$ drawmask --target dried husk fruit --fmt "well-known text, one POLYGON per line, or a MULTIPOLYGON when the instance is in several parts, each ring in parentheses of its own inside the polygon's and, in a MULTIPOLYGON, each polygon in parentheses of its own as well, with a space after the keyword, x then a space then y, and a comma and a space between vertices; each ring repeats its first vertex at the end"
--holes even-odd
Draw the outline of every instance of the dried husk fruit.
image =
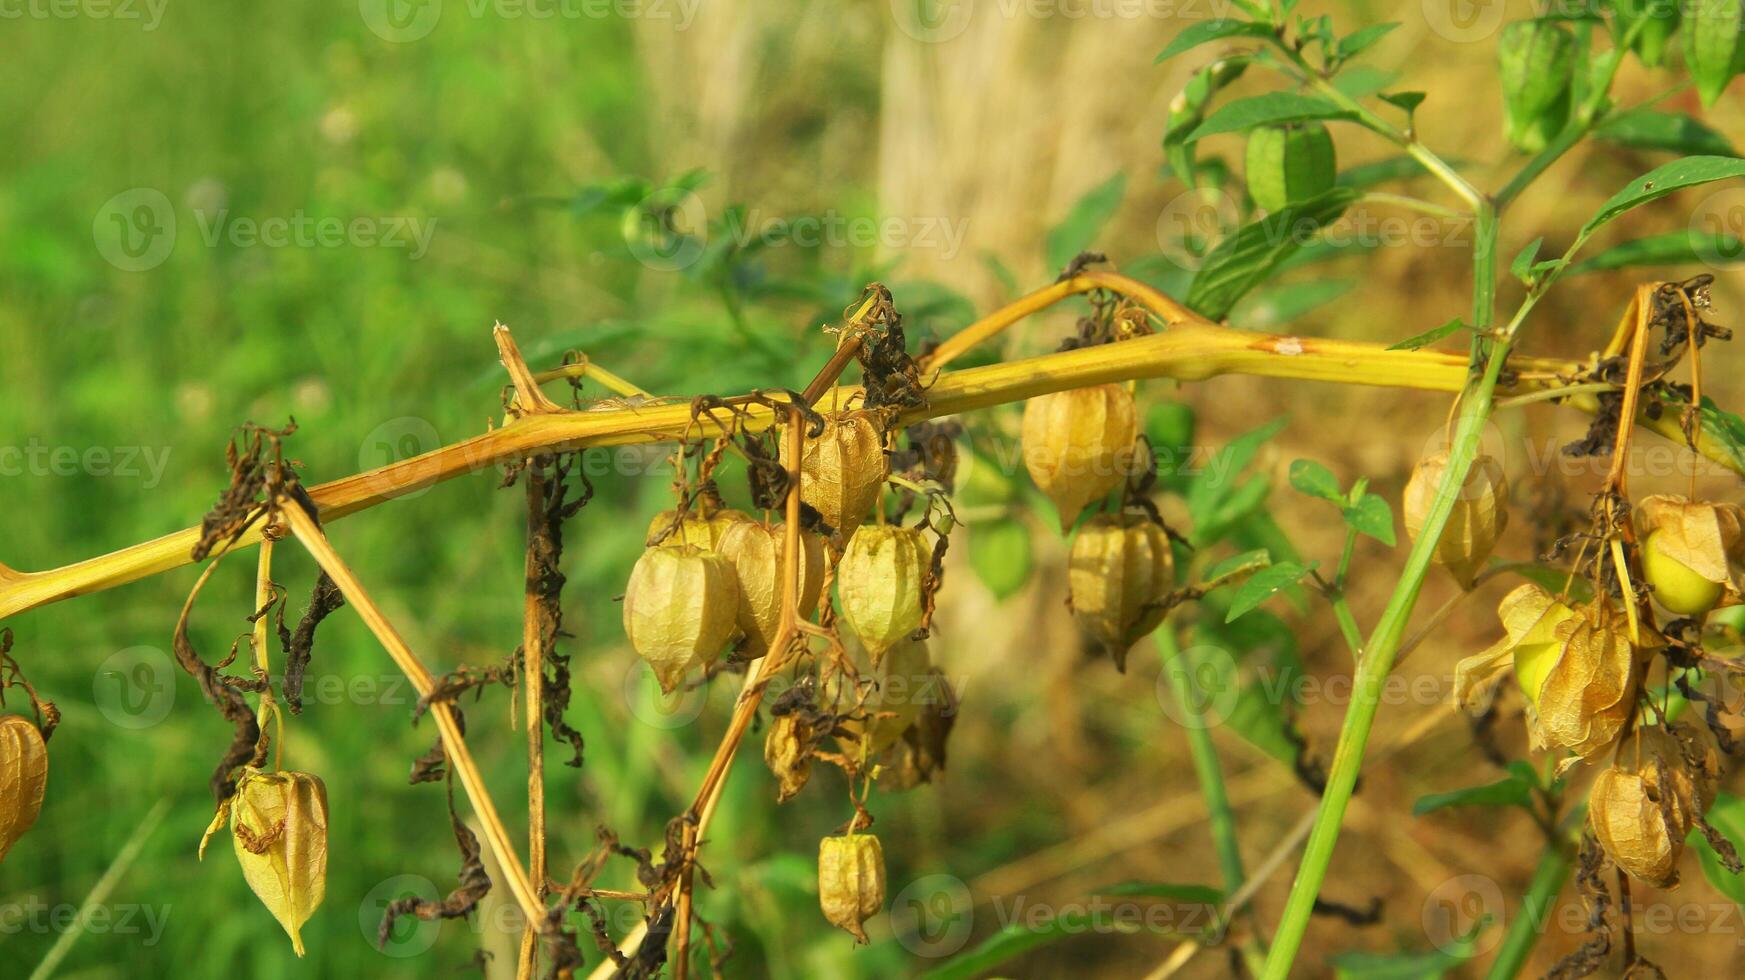
POLYGON ((1635 510, 1635 524, 1640 541, 1643 570, 1659 604, 1679 616, 1701 616, 1719 605, 1735 605, 1742 602, 1739 569, 1745 561, 1745 511, 1733 503, 1693 502, 1684 497, 1657 495, 1642 499, 1635 510))
POLYGON ((1312 121, 1300 124, 1255 127, 1250 133, 1246 142, 1244 174, 1251 198, 1262 208, 1270 212, 1280 210, 1293 203, 1307 200, 1333 188, 1337 174, 1335 149, 1330 133, 1324 124, 1312 121))
POLYGON ((878 524, 862 526, 854 535, 838 563, 836 575, 843 616, 864 645, 876 666, 887 650, 909 637, 921 624, 924 611, 923 587, 931 567, 931 552, 920 529, 878 524))
POLYGON ((655 548, 645 551, 634 566, 623 601, 624 630, 637 654, 651 666, 664 692, 672 693, 691 667, 712 662, 726 646, 736 629, 738 587, 731 564, 718 554, 690 545, 655 548))
POLYGON ((265 772, 249 770, 239 781, 234 799, 229 802, 234 849, 247 883, 290 936, 294 951, 300 958, 306 952, 299 931, 324 899, 327 862, 328 807, 325 786, 317 776, 299 772, 265 772))
POLYGON ((1657 887, 1669 887, 1677 882, 1676 863, 1686 837, 1712 802, 1720 777, 1720 756, 1712 735, 1699 726, 1676 725, 1671 731, 1660 727, 1642 729, 1632 742, 1622 744, 1616 763, 1596 778, 1589 799, 1589 825, 1608 856, 1624 871, 1657 887))
POLYGON ((938 686, 944 679, 933 669, 925 641, 904 640, 891 647, 883 657, 876 674, 876 687, 869 692, 861 706, 865 719, 844 719, 837 724, 838 737, 846 754, 855 759, 874 759, 895 745, 909 728, 919 720, 929 700, 939 698, 938 686))
POLYGON ((48 758, 44 739, 36 723, 21 715, 0 716, 0 861, 4 860, 8 851, 36 822, 42 807, 48 769, 48 758))
MULTIPOLYGON (((761 521, 748 520, 734 523, 723 532, 715 550, 732 565, 738 585, 736 624, 745 637, 744 652, 752 660, 767 653, 780 620, 783 590, 782 569, 786 529, 783 525, 767 525, 761 521)), ((818 535, 802 530, 800 534, 798 615, 809 619, 816 610, 821 591, 825 566, 824 542, 818 535)))
POLYGON ((646 538, 650 540, 672 528, 660 542, 661 546, 680 546, 688 544, 706 550, 717 550, 721 539, 729 529, 739 524, 752 522, 750 515, 735 509, 718 508, 707 514, 694 511, 686 515, 676 528, 672 527, 678 511, 668 510, 658 513, 650 522, 646 538))
POLYGON ((885 894, 885 870, 881 844, 875 835, 861 833, 851 833, 846 835, 825 837, 821 840, 818 865, 820 906, 827 920, 848 932, 862 945, 868 942, 862 923, 881 911, 885 894))
MULTIPOLYGON (((1450 515, 1432 557, 1451 572, 1463 588, 1470 588, 1477 574, 1485 565, 1507 523, 1508 486, 1502 465, 1490 455, 1481 454, 1476 456, 1459 490, 1450 515)), ((1405 528, 1415 542, 1436 499, 1436 492, 1447 470, 1450 455, 1444 451, 1425 457, 1415 467, 1403 494, 1402 509, 1405 528)))
MULTIPOLYGON (((884 450, 883 429, 876 415, 864 410, 825 416, 824 430, 817 438, 805 438, 801 461, 801 500, 820 514, 823 519, 843 540, 847 540, 863 522, 875 503, 889 474, 889 461, 884 450)), ((780 458, 784 466, 791 465, 786 440, 780 440, 780 458)))
POLYGON ((1069 605, 1079 626, 1109 653, 1123 670, 1127 650, 1134 642, 1156 629, 1166 613, 1162 603, 1173 585, 1173 554, 1168 536, 1162 527, 1144 517, 1129 515, 1100 515, 1085 523, 1073 541, 1068 566, 1069 605))
POLYGON ((1485 703, 1490 684, 1511 666, 1529 703, 1528 718, 1532 747, 1537 750, 1564 749, 1585 760, 1611 745, 1630 719, 1647 652, 1661 639, 1647 634, 1640 645, 1631 643, 1628 618, 1606 599, 1573 608, 1534 584, 1525 584, 1506 595, 1497 609, 1507 636, 1490 649, 1461 661, 1456 667, 1455 694, 1462 706, 1473 707, 1485 703))
POLYGON ((1021 439, 1026 467, 1034 483, 1056 505, 1062 531, 1069 530, 1085 506, 1121 486, 1131 469, 1138 422, 1133 396, 1123 384, 1107 384, 1036 396, 1027 401, 1022 420, 1021 439))
POLYGON ((810 727, 797 711, 774 717, 765 738, 764 755, 766 763, 776 777, 778 785, 778 802, 785 802, 803 789, 809 779, 811 768, 810 742, 812 734, 810 727))

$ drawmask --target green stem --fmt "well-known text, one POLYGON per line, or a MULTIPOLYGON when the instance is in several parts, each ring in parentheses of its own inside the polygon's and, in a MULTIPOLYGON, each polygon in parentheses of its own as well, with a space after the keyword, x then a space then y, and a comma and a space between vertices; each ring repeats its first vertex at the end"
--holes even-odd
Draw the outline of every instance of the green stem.
MULTIPOLYGON (((1264 980, 1284 980, 1289 973, 1328 868, 1344 816, 1359 773, 1384 686, 1392 667, 1433 555, 1479 447, 1483 428, 1492 410, 1492 397, 1515 332, 1535 298, 1530 295, 1508 328, 1496 336, 1485 359, 1483 375, 1467 389, 1450 451, 1450 461, 1423 527, 1407 557, 1401 579, 1372 634, 1355 671, 1352 700, 1344 720, 1327 783, 1296 879, 1293 883, 1263 975, 1264 980)), ((1474 327, 1487 334, 1495 285, 1495 215, 1487 200, 1476 211, 1479 238, 1475 246, 1474 327)))
POLYGON ((1486 980, 1513 980, 1525 965, 1534 947, 1544 931, 1551 907, 1567 881, 1572 869, 1571 855, 1567 847, 1560 843, 1548 845, 1521 900, 1521 904, 1486 975, 1486 980))
MULTIPOLYGON (((1190 656, 1179 648, 1172 620, 1154 633, 1154 641, 1161 656, 1164 672, 1179 708, 1200 790, 1208 812, 1208 823, 1221 871, 1226 895, 1235 895, 1245 883, 1246 876, 1236 832, 1235 815, 1228 799, 1218 756, 1201 706, 1203 702, 1194 682, 1194 673, 1199 663, 1189 663, 1190 656)), ((1241 953, 1252 976, 1264 966, 1265 950, 1257 926, 1241 947, 1241 953)), ((1245 906, 1241 913, 1252 919, 1252 906, 1245 906)))

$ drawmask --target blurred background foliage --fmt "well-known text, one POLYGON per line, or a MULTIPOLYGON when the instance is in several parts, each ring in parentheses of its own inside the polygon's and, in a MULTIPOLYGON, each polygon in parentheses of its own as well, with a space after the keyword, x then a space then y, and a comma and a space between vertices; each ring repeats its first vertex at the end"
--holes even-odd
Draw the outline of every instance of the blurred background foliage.
MULTIPOLYGON (((874 278, 890 283, 916 345, 1049 278, 1093 240, 1130 272, 1179 290, 1159 227, 1184 188, 1169 176, 1159 144, 1168 104, 1205 59, 1151 60, 1194 17, 1010 16, 986 4, 957 36, 931 44, 904 30, 902 4, 678 2, 630 16, 531 17, 520 7, 450 3, 422 35, 384 38, 364 5, 196 8, 169 1, 155 15, 22 19, 0 41, 11 80, 0 97, 0 443, 112 452, 114 465, 31 465, 5 475, 0 561, 27 571, 61 565, 194 524, 224 484, 223 443, 240 421, 299 424, 289 447, 306 481, 322 482, 482 432, 501 413, 491 323, 508 323, 537 367, 576 347, 657 394, 803 386, 834 344, 820 330, 874 278), (139 272, 106 261, 109 201, 139 187, 163 194, 175 222, 165 257, 139 272), (430 232, 428 246, 250 244, 234 223, 303 218, 430 232), (804 217, 845 230, 895 220, 868 240, 800 241, 770 223, 804 217), (682 224, 662 229, 650 204, 677 203, 682 224)), ((401 977, 462 974, 483 947, 491 977, 513 969, 514 920, 495 892, 475 920, 402 930, 385 954, 371 940, 382 904, 421 878, 445 893, 457 866, 438 787, 406 785, 407 766, 434 733, 408 723, 413 696, 353 614, 341 610, 320 631, 307 711, 293 720, 286 765, 322 775, 332 797, 330 883, 299 962, 226 853, 193 860, 211 805, 205 778, 229 734, 184 675, 132 671, 161 661, 193 568, 8 620, 28 676, 63 708, 42 822, 0 868, 0 907, 77 905, 161 800, 169 810, 108 900, 167 911, 161 938, 92 929, 59 968, 61 977, 401 977), (169 713, 142 728, 115 692, 169 713)), ((1217 884, 1186 749, 1148 644, 1122 675, 1085 653, 1063 608, 1065 546, 1010 455, 1016 406, 967 420, 991 469, 955 548, 933 653, 965 700, 944 779, 906 794, 874 796, 894 894, 917 877, 946 873, 968 884, 976 940, 998 930, 1002 909, 1058 905, 1124 880, 1217 884)), ((622 638, 616 601, 650 516, 671 503, 662 452, 596 456, 598 495, 570 530, 565 602, 586 768, 549 767, 553 875, 564 878, 603 824, 643 847, 690 798, 726 721, 734 684, 664 706, 622 638)), ((1327 893, 1355 907, 1382 900, 1380 925, 1317 919, 1302 961, 1311 976, 1338 953, 1426 948, 1424 910, 1449 879, 1484 874, 1513 896, 1531 872, 1538 841, 1524 813, 1406 815, 1419 795, 1494 779, 1459 720, 1447 714, 1419 741, 1367 772, 1327 893)), ((519 642, 522 500, 481 472, 335 524, 334 542, 431 664, 493 663, 519 642)), ((901 976, 934 968, 874 922, 874 945, 858 951, 819 916, 812 880, 816 842, 850 815, 841 779, 830 771, 781 809, 752 743, 726 793, 704 860, 716 883, 699 907, 733 942, 733 976, 901 976)), ((1408 465, 1441 428, 1445 398, 1231 378, 1190 386, 1144 384, 1159 444, 1200 452, 1282 419, 1253 449, 1252 479, 1283 485, 1287 463, 1307 455, 1395 500, 1408 465)), ((1451 228, 1441 241, 1345 248, 1237 308, 1237 325, 1395 342, 1465 312, 1470 238, 1451 228)), ((1491 45, 1440 38, 1413 9, 1369 61, 1429 94, 1418 132, 1495 187, 1512 169, 1500 129, 1491 45)), ((1597 143, 1568 157, 1510 214, 1502 255, 1540 235, 1567 236, 1599 200, 1666 157, 1597 143)), ((1216 730, 1251 865, 1314 803, 1272 741, 1216 730)), ((1326 609, 1285 602, 1216 644, 1239 644, 1245 670, 1341 676, 1349 661, 1326 609)), ((1596 274, 1552 295, 1532 321, 1528 348, 1575 357, 1601 346, 1635 279, 1627 271, 1596 274)), ((1010 964, 1016 975, 1134 976, 1161 961, 1174 941, 1144 933, 1067 937, 1010 964)), ((510 825, 522 826, 522 748, 502 691, 467 707, 472 738, 510 825)), ((1278 492, 1243 533, 1275 537, 1274 517, 1307 556, 1335 557, 1344 532, 1320 503, 1278 492)), ((212 658, 244 629, 253 562, 223 568, 195 611, 196 642, 212 658)), ((1488 598, 1473 600, 1402 672, 1438 680, 1494 632, 1488 598)), ((1352 603, 1367 621, 1391 588, 1399 551, 1362 539, 1352 603)), ((1021 324, 984 356, 1044 353, 1070 329, 1082 303, 1021 324)), ((22 977, 57 940, 54 930, 0 931, 0 973, 22 977)), ((1502 418, 1511 435, 1568 441, 1585 421, 1551 409, 1502 418)), ((1730 950, 1659 937, 1649 955, 1681 972, 1724 961, 1730 950)), ((1344 705, 1334 689, 1299 717, 1312 751, 1327 752, 1344 705)), ((1399 14, 1353 0, 1307 5, 1349 28, 1399 14)), ((1386 160, 1374 139, 1337 131, 1343 166, 1386 160)), ((1640 234, 1683 228, 1689 215, 1669 207, 1619 223, 1640 234)), ((1377 739, 1386 743, 1436 708, 1384 708, 1377 739)), ((313 570, 294 548, 281 549, 280 577, 304 598, 313 570)), ((1707 118, 1726 138, 1745 136, 1734 95, 1707 118)), ((1645 98, 1663 82, 1632 63, 1620 90, 1645 98)), ((1282 904, 1288 865, 1258 895, 1262 922, 1282 904)), ((1738 374, 1722 367, 1707 389, 1727 404, 1738 374)), ((1205 955, 1185 975, 1224 976, 1222 957, 1205 955)), ((1572 501, 1600 474, 1561 478, 1572 501)), ((1739 310, 1740 291, 1723 279, 1718 307, 1739 310)), ((1559 490, 1523 480, 1520 499, 1559 490)), ((1426 609, 1453 594, 1436 579, 1426 609)))

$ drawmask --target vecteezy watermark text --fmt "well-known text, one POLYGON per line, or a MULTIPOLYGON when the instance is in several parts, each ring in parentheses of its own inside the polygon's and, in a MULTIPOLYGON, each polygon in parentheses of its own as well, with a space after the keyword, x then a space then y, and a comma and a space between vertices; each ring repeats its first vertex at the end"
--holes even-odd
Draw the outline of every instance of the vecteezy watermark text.
POLYGON ((82 448, 66 445, 48 445, 33 437, 24 445, 0 445, 0 477, 33 476, 80 476, 134 478, 144 477, 144 489, 154 489, 160 482, 170 454, 170 447, 132 446, 94 446, 82 448))

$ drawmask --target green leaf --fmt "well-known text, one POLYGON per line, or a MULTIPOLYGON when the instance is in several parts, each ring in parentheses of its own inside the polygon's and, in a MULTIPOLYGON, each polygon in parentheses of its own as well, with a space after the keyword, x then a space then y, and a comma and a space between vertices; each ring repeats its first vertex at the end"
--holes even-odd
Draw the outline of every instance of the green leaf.
POLYGON ((1224 901, 1224 892, 1214 887, 1203 885, 1137 881, 1129 881, 1095 890, 1094 895, 1101 896, 1162 898, 1186 904, 1217 905, 1224 901))
MULTIPOLYGON (((1060 940, 1093 932, 1167 932, 1114 918, 1112 914, 1091 911, 1107 904, 1087 901, 1060 906, 1053 914, 1041 917, 1034 925, 1016 921, 1007 924, 979 944, 946 964, 922 975, 928 980, 972 980, 1017 957, 1060 940)), ((1216 904, 1222 900, 1222 892, 1202 886, 1130 883, 1113 889, 1100 890, 1097 894, 1156 897, 1196 904, 1216 904)))
POLYGON ((1029 579, 1033 568, 1033 552, 1031 532, 1023 523, 1009 520, 979 522, 970 530, 969 545, 971 565, 976 575, 998 600, 1004 601, 1021 590, 1029 579))
POLYGON ((1060 269, 1082 252, 1090 248, 1108 220, 1116 213, 1124 194, 1126 175, 1118 172, 1106 181, 1090 190, 1077 201, 1064 219, 1049 232, 1046 242, 1046 259, 1051 269, 1060 269))
POLYGON ((1581 229, 1580 238, 1586 238, 1600 227, 1631 209, 1686 188, 1721 180, 1745 176, 1745 159, 1717 156, 1688 156, 1664 165, 1632 181, 1609 200, 1581 229))
POLYGON ((1460 330, 1465 328, 1464 323, 1457 317, 1440 326, 1390 346, 1387 350, 1416 350, 1435 343, 1460 330))
POLYGON ((1242 131, 1258 126, 1317 120, 1336 120, 1353 119, 1355 115, 1322 98, 1283 92, 1276 92, 1237 100, 1220 107, 1187 136, 1187 142, 1194 142, 1209 136, 1242 131))
MULTIPOLYGON (((1698 827, 1691 832, 1689 843, 1696 848, 1704 875, 1717 890, 1740 905, 1745 906, 1745 876, 1736 875, 1726 869, 1698 827)), ((1745 855, 1745 800, 1724 792, 1719 792, 1705 817, 1706 821, 1733 845, 1737 852, 1745 855)))
POLYGON ((1330 959, 1337 980, 1437 980, 1473 958, 1475 949, 1471 936, 1447 943, 1436 950, 1410 951, 1388 954, 1354 951, 1338 954, 1330 959))
POLYGON ((1421 91, 1403 91, 1395 93, 1382 93, 1378 96, 1383 100, 1405 111, 1410 116, 1428 95, 1421 91))
POLYGON ((1702 233, 1687 229, 1623 242, 1573 266, 1570 274, 1579 274, 1633 267, 1701 263, 1713 265, 1733 264, 1745 259, 1745 245, 1738 237, 1723 233, 1702 233))
POLYGON ((1413 816, 1420 816, 1443 809, 1460 806, 1517 807, 1530 810, 1532 803, 1532 782, 1522 778, 1520 772, 1511 772, 1510 776, 1497 782, 1419 797, 1413 806, 1413 816))
POLYGON ((1292 462, 1289 468, 1289 481, 1291 486, 1303 494, 1341 504, 1345 502, 1345 496, 1335 476, 1328 468, 1316 461, 1305 459, 1299 459, 1292 462))
POLYGON ((1353 100, 1360 100, 1376 95, 1393 84, 1397 79, 1397 74, 1368 65, 1357 65, 1344 70, 1333 81, 1334 88, 1353 100))
POLYGON ((1211 543, 1198 536, 1214 523, 1221 506, 1234 492, 1243 473, 1264 443, 1278 433, 1289 420, 1282 416, 1255 429, 1234 438, 1221 450, 1212 454, 1195 474, 1185 496, 1197 543, 1211 543))
POLYGON ((1214 564, 1202 573, 1202 584, 1213 584, 1240 574, 1267 567, 1270 563, 1270 555, 1266 549, 1254 549, 1225 558, 1214 564))
POLYGON ((1511 274, 1520 281, 1530 286, 1534 283, 1531 273, 1539 250, 1543 242, 1543 238, 1535 238, 1517 254, 1510 266, 1511 274))
POLYGON ((1392 548, 1396 543, 1393 516, 1390 505, 1385 499, 1375 493, 1367 493, 1354 505, 1344 509, 1343 514, 1347 524, 1359 532, 1374 538, 1392 548))
POLYGON ((1340 40, 1338 44, 1338 55, 1341 60, 1349 59, 1358 55, 1372 46, 1401 25, 1396 22, 1387 22, 1364 27, 1340 40))
POLYGON ((1315 562, 1305 566, 1295 562, 1280 562, 1256 573, 1238 587, 1225 618, 1228 623, 1256 608, 1280 590, 1299 581, 1315 567, 1315 562))
POLYGON ((1258 288, 1242 300, 1233 310, 1231 316, 1233 322, 1247 329, 1262 329, 1294 322, 1313 310, 1339 299, 1356 286, 1356 279, 1314 279, 1272 284, 1258 288))
POLYGON ((1273 212, 1258 222, 1250 223, 1218 243, 1206 257, 1185 298, 1185 304, 1209 319, 1222 320, 1238 300, 1267 279, 1283 261, 1310 242, 1321 229, 1334 222, 1360 194, 1356 190, 1341 187, 1273 212))
POLYGON ((1209 42, 1235 37, 1269 38, 1275 35, 1274 29, 1268 24, 1227 19, 1198 21, 1178 33, 1156 58, 1154 63, 1161 63, 1179 54, 1209 42))
POLYGON ((1611 117, 1594 129, 1597 138, 1633 148, 1668 151, 1686 155, 1697 154, 1732 156, 1737 154, 1726 137, 1695 118, 1684 114, 1663 112, 1645 108, 1633 110, 1611 117))

